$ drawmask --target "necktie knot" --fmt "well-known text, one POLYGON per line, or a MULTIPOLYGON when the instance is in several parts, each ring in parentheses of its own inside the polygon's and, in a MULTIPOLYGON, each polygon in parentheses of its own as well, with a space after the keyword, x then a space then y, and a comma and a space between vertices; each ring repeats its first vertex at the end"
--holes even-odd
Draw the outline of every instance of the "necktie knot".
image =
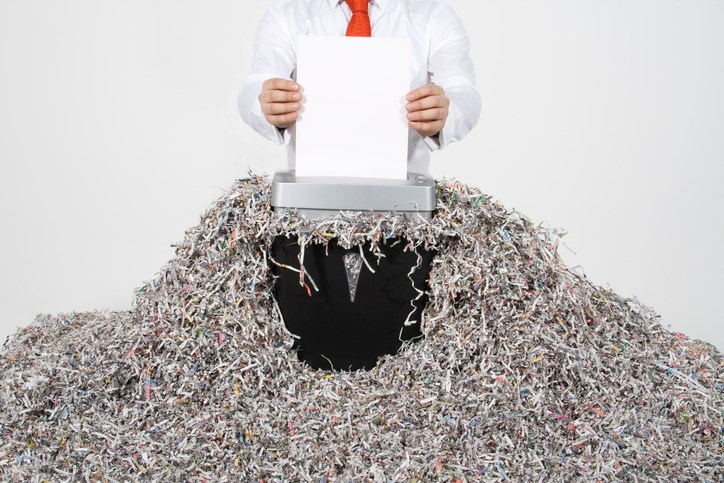
POLYGON ((368 0, 345 0, 353 14, 348 25, 346 33, 347 36, 352 36, 371 37, 371 24, 368 12, 368 0))
POLYGON ((368 13, 368 0, 346 0, 346 2, 353 13, 360 12, 368 13))

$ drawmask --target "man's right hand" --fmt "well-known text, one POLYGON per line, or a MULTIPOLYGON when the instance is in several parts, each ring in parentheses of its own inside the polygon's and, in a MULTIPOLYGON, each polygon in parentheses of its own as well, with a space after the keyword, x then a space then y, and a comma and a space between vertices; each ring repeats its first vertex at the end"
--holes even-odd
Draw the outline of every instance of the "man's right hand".
POLYGON ((287 128, 293 125, 298 118, 301 107, 301 102, 302 98, 300 85, 290 80, 279 78, 274 78, 264 81, 261 93, 258 98, 263 112, 268 122, 280 129, 287 128))

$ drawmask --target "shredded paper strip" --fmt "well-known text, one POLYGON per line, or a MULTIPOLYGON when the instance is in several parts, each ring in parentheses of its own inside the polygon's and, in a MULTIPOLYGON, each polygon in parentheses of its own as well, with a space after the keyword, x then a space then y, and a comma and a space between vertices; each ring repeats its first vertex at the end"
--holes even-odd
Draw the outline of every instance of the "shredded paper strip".
MULTIPOLYGON (((432 221, 355 212, 311 222, 291 212, 279 217, 270 207, 270 181, 266 176, 237 180, 202 216, 199 225, 188 229, 173 258, 134 294, 132 310, 38 315, 32 324, 11 336, 0 353, 0 481, 447 481, 722 481, 722 354, 711 345, 665 329, 652 309, 593 284, 581 271, 565 267, 556 250, 564 232, 535 225, 519 212, 503 207, 473 187, 452 181, 438 181, 438 206, 432 221), (406 343, 395 356, 385 356, 372 371, 334 372, 312 370, 297 360, 272 295, 273 282, 267 248, 276 234, 298 235, 303 245, 328 243, 334 236, 347 248, 371 241, 373 249, 393 237, 406 236, 413 251, 422 246, 436 250, 422 327, 424 339, 406 343)), ((316 292, 302 265, 294 267, 313 298, 316 292)), ((376 259, 362 260, 374 268, 376 259)))

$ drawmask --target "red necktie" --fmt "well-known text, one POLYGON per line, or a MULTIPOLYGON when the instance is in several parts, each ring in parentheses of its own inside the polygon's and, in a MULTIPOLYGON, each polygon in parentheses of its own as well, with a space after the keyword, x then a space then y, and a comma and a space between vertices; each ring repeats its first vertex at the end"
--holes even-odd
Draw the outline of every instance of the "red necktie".
POLYGON ((368 0, 346 0, 346 2, 353 13, 346 32, 346 36, 371 37, 371 25, 368 13, 368 0))

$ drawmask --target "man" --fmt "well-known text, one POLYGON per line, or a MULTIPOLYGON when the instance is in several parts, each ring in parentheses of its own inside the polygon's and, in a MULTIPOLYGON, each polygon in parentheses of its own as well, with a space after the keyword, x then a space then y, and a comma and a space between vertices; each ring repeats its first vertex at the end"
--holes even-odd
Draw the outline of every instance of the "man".
MULTIPOLYGON (((302 107, 303 89, 296 82, 296 37, 300 35, 406 37, 412 40, 412 86, 407 96, 408 140, 408 172, 428 174, 430 153, 465 137, 478 121, 480 114, 480 97, 476 88, 474 70, 469 54, 469 40, 460 19, 444 0, 282 0, 274 4, 264 15, 257 30, 252 71, 242 85, 238 97, 239 111, 245 122, 266 138, 287 146, 289 170, 295 168, 295 144, 294 127, 302 107)), ((406 280, 410 268, 417 265, 413 278, 417 287, 424 286, 433 254, 422 251, 421 258, 403 249, 406 243, 391 244, 387 247, 380 277, 365 282, 364 287, 378 283, 377 287, 363 289, 361 280, 357 298, 369 298, 356 304, 335 302, 329 293, 347 282, 336 268, 347 254, 333 240, 329 257, 323 249, 308 247, 304 264, 309 273, 319 271, 328 282, 314 301, 304 299, 308 294, 302 289, 278 280, 277 295, 285 322, 290 331, 300 337, 295 344, 300 359, 315 367, 356 369, 373 367, 378 355, 396 352, 402 340, 414 339, 420 335, 419 327, 402 326, 416 291, 411 287, 392 289, 380 279, 398 276, 406 280)), ((293 264, 300 252, 294 239, 278 238, 272 248, 272 255, 281 263, 293 264)), ((419 319, 425 299, 417 301, 414 319, 419 319)))

